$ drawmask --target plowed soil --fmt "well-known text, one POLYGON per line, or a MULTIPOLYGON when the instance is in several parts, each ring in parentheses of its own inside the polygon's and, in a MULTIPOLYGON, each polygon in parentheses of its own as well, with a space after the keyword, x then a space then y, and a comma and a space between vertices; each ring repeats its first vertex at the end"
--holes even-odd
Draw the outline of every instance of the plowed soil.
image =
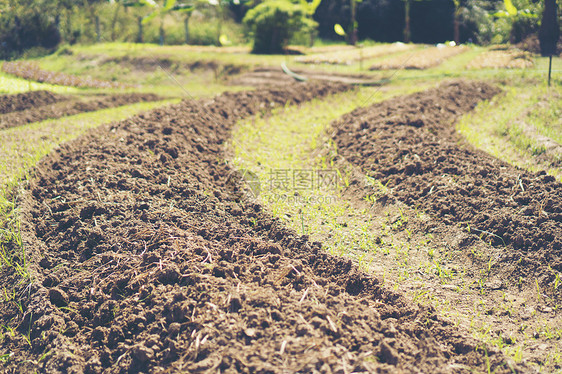
POLYGON ((33 91, 29 92, 10 95, 0 95, 0 114, 4 114, 12 112, 22 111, 28 109, 34 108, 66 100, 67 97, 49 92, 50 91, 33 91))
POLYGON ((318 64, 322 63, 333 64, 340 64, 349 65, 357 61, 370 59, 405 51, 415 47, 412 45, 400 43, 395 43, 390 45, 381 45, 369 47, 340 50, 304 56, 295 58, 296 62, 307 64, 318 64))
MULTIPOLYGON (((258 68, 248 72, 238 75, 231 76, 228 83, 232 85, 251 86, 265 86, 289 84, 295 81, 292 77, 284 73, 281 68, 258 68)), ((369 86, 382 84, 371 75, 363 74, 349 74, 321 72, 309 70, 295 69, 293 72, 307 79, 312 80, 332 82, 353 85, 358 85, 369 86)))
POLYGON ((62 102, 48 103, 44 105, 39 104, 19 111, 14 111, 0 116, 0 129, 15 127, 48 119, 55 119, 60 117, 73 115, 85 112, 89 112, 141 102, 156 101, 163 99, 159 96, 154 94, 135 93, 121 94, 89 98, 53 96, 59 100, 67 99, 62 102))
MULTIPOLYGON (((444 84, 428 91, 394 99, 365 109, 356 110, 336 123, 333 135, 341 155, 368 175, 376 178, 391 189, 391 195, 402 202, 426 211, 446 224, 460 226, 473 234, 473 240, 483 239, 505 249, 498 261, 508 279, 530 276, 537 277, 541 287, 548 285, 552 291, 555 275, 547 266, 562 272, 562 185, 543 172, 534 173, 513 167, 483 152, 474 149, 464 141, 455 130, 454 123, 459 116, 476 106, 479 101, 489 99, 498 94, 499 90, 484 83, 458 81, 444 84)), ((470 240, 462 245, 469 246, 470 240)))
POLYGON ((461 45, 456 47, 431 47, 415 51, 410 54, 396 56, 377 62, 370 67, 370 70, 410 69, 419 70, 428 69, 439 65, 448 59, 465 52, 469 49, 461 45))
POLYGON ((480 54, 473 59, 467 66, 468 69, 484 69, 488 68, 499 69, 503 68, 510 69, 522 69, 534 67, 534 63, 532 57, 529 53, 515 49, 509 50, 491 50, 480 54))
POLYGON ((213 71, 225 76, 236 74, 248 69, 247 65, 227 64, 214 60, 200 60, 189 63, 175 60, 169 57, 136 57, 124 56, 116 58, 106 58, 101 61, 100 64, 114 63, 126 67, 135 71, 143 71, 147 72, 154 71, 160 68, 174 72, 189 71, 194 72, 204 70, 213 71))
MULTIPOLYGON (((27 261, 33 282, 16 286, 23 301, 21 314, 14 302, 0 305, 1 324, 14 327, 29 339, 29 345, 20 334, 6 334, 0 345, 0 354, 16 352, 2 364, 4 372, 90 373, 173 372, 366 372, 460 372, 481 371, 512 372, 504 356, 490 349, 485 354, 482 346, 436 316, 433 310, 406 304, 406 300, 382 287, 377 279, 360 272, 346 259, 327 255, 318 243, 313 243, 289 230, 252 202, 233 200, 227 182, 232 171, 224 161, 224 145, 237 119, 292 102, 296 103, 347 89, 343 85, 296 84, 282 88, 245 93, 227 93, 209 101, 185 102, 110 125, 64 146, 40 163, 36 177, 23 196, 23 236, 28 254, 27 261)), ((6 267, 2 279, 15 279, 6 267)))
POLYGON ((70 75, 65 73, 41 69, 38 64, 28 61, 7 61, 2 64, 1 70, 5 72, 27 80, 42 82, 65 86, 81 87, 104 88, 120 87, 122 85, 116 82, 100 80, 85 76, 80 76, 70 75))

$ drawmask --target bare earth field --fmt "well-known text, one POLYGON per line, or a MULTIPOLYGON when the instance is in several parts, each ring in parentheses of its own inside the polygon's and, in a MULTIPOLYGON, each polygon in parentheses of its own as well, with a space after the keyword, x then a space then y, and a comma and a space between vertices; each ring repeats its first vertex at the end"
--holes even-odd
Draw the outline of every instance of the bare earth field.
MULTIPOLYGON (((12 142, 0 160, 22 158, 18 145, 44 131, 57 133, 58 148, 16 168, 3 164, 0 206, 0 371, 8 373, 166 373, 170 372, 317 373, 506 373, 555 372, 562 369, 560 314, 560 275, 562 271, 562 186, 556 174, 541 168, 545 153, 531 156, 519 145, 517 160, 526 157, 533 168, 518 167, 509 154, 492 154, 471 144, 465 121, 487 131, 480 119, 509 103, 532 78, 519 76, 518 65, 495 80, 474 64, 467 76, 450 79, 424 78, 411 71, 400 78, 361 71, 365 59, 378 69, 391 69, 390 61, 404 68, 410 46, 372 46, 371 56, 357 58, 358 50, 345 47, 305 50, 304 66, 284 56, 259 59, 240 48, 225 50, 164 48, 124 55, 109 45, 104 55, 95 47, 44 60, 33 70, 50 77, 48 67, 62 70, 52 75, 73 82, 84 74, 84 82, 102 82, 106 73, 122 78, 128 92, 119 91, 116 79, 106 91, 86 87, 70 94, 42 90, 0 95, 0 138, 12 142), (270 186, 257 174, 278 172, 284 167, 291 173, 322 170, 337 173, 337 187, 322 204, 272 205, 270 186), (179 94, 184 91, 189 98, 145 111, 133 109, 179 94), (278 68, 282 61, 309 81, 296 82, 278 68), (348 63, 340 67, 316 61, 320 52, 348 63), (312 214, 319 223, 316 231, 308 230, 312 214)), ((557 106, 548 100, 559 95, 556 80, 554 91, 528 93, 532 100, 518 120, 526 124, 526 133, 490 131, 509 148, 524 136, 549 142, 549 160, 557 160, 557 106)), ((491 52, 467 47, 413 50, 415 68, 442 76, 476 58, 485 61, 491 52)), ((292 197, 307 197, 312 192, 291 190, 292 197)))
MULTIPOLYGON (((230 171, 216 159, 233 120, 288 99, 297 102, 346 88, 341 86, 298 86, 278 92, 273 91, 219 96, 213 101, 197 105, 185 103, 106 127, 99 135, 86 137, 61 149, 39 166, 47 172, 39 177, 26 198, 24 241, 38 252, 28 254, 37 283, 30 289, 23 324, 28 323, 32 352, 54 352, 41 360, 44 370, 65 372, 83 369, 92 373, 108 367, 115 372, 146 370, 157 372, 171 366, 181 370, 235 369, 242 372, 327 369, 372 370, 378 366, 384 369, 421 367, 428 360, 427 369, 485 365, 484 353, 426 310, 409 309, 400 298, 379 288, 375 279, 355 273, 351 262, 322 254, 320 245, 295 235, 264 214, 259 206, 235 201, 222 189, 230 171), (123 167, 132 160, 133 167, 123 167)), ((17 307, 3 310, 4 320, 17 318, 17 307)), ((24 338, 11 340, 8 346, 16 352, 18 343, 27 346, 24 338)), ((507 366, 500 356, 492 355, 493 366, 507 366)))

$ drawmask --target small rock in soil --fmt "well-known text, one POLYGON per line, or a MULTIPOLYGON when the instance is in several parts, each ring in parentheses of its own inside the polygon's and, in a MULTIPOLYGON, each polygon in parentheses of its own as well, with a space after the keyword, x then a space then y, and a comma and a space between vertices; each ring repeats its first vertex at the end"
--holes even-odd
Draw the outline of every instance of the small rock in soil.
POLYGON ((181 325, 179 323, 175 322, 172 322, 168 328, 168 334, 173 336, 178 334, 179 333, 181 329, 181 325))
POLYGON ((53 304, 58 307, 62 307, 68 305, 69 299, 67 294, 61 289, 57 287, 49 289, 49 298, 52 304, 53 304))
POLYGON ((148 361, 152 359, 154 355, 154 351, 151 349, 141 345, 137 345, 132 348, 131 352, 134 358, 143 363, 148 361))
POLYGON ((504 288, 503 282, 501 280, 497 280, 497 279, 495 280, 490 280, 490 281, 485 283, 485 287, 492 290, 498 290, 504 288))
POLYGON ((399 355, 398 352, 385 341, 382 341, 380 345, 380 358, 381 362, 386 363, 393 365, 397 365, 399 359, 399 355))

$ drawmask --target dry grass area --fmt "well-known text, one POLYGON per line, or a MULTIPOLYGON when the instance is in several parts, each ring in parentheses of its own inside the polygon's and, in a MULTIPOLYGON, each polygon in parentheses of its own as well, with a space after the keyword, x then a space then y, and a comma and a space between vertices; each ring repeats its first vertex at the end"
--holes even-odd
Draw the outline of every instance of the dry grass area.
POLYGON ((479 69, 492 68, 496 69, 500 68, 515 69, 523 69, 533 67, 534 65, 531 55, 527 52, 516 50, 491 50, 476 56, 467 66, 468 69, 479 69))
POLYGON ((411 69, 417 69, 421 70, 431 68, 439 65, 449 58, 464 52, 468 50, 468 48, 463 46, 455 47, 438 46, 436 47, 429 47, 421 50, 415 51, 409 56, 398 56, 389 58, 376 63, 370 67, 370 70, 411 69))
POLYGON ((308 64, 324 64, 345 65, 349 65, 357 61, 369 59, 401 52, 415 48, 415 46, 401 43, 396 43, 388 45, 378 45, 370 47, 338 50, 329 52, 299 57, 295 59, 296 62, 308 64))
POLYGON ((95 79, 88 77, 83 77, 71 75, 60 72, 50 71, 42 69, 36 64, 32 62, 18 61, 12 62, 4 62, 1 69, 6 73, 14 75, 27 80, 53 84, 63 86, 96 88, 111 88, 118 87, 121 85, 116 82, 106 81, 95 79))

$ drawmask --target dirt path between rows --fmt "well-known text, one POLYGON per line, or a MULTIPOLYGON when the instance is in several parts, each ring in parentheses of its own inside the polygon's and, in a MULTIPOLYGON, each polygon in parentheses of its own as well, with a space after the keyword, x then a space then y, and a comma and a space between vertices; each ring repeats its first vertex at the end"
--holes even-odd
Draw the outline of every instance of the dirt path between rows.
POLYGON ((543 162, 550 166, 550 167, 559 169, 562 165, 562 145, 551 138, 540 133, 540 131, 533 126, 523 121, 515 122, 522 130, 525 136, 529 138, 538 145, 539 150, 534 152, 540 153, 536 157, 538 160, 543 162))
POLYGON ((477 371, 520 372, 520 368, 492 349, 487 349, 435 315, 434 310, 411 305, 400 296, 380 286, 379 280, 358 271, 350 260, 325 254, 320 243, 312 243, 291 231, 252 202, 236 201, 228 184, 231 172, 222 155, 231 128, 238 119, 291 102, 296 103, 347 89, 340 85, 303 84, 246 93, 226 93, 210 101, 188 102, 160 109, 105 127, 64 146, 39 164, 37 176, 23 195, 23 233, 31 282, 18 285, 14 268, 2 268, 3 280, 13 280, 23 313, 15 302, 3 302, 0 311, 1 324, 18 329, 14 334, 5 333, 0 345, 0 355, 14 353, 0 363, 6 372, 36 371, 51 373, 202 372, 393 372, 466 372, 477 371))
MULTIPOLYGON (((224 63, 217 60, 198 60, 191 62, 187 62, 176 60, 172 57, 163 56, 159 55, 158 57, 136 57, 126 56, 109 58, 100 56, 101 61, 99 61, 99 65, 110 64, 116 64, 135 71, 146 72, 151 72, 160 69, 179 73, 188 71, 192 72, 201 71, 213 71, 216 75, 225 76, 237 74, 249 69, 249 66, 242 64, 234 64, 224 63)), ((91 59, 93 56, 87 56, 86 59, 91 59)))
MULTIPOLYGON (((294 83, 295 79, 282 71, 281 67, 277 68, 265 68, 261 67, 238 75, 233 75, 229 77, 228 84, 232 85, 249 86, 262 86, 286 84, 294 83)), ((299 69, 293 69, 293 72, 308 80, 325 81, 353 85, 371 86, 380 85, 383 83, 375 75, 361 74, 352 74, 325 72, 299 69)))
POLYGON ((467 249, 476 240, 482 239, 503 250, 493 264, 501 271, 501 276, 514 282, 534 284, 551 297, 559 299, 557 288, 553 287, 558 274, 550 269, 562 272, 562 185, 543 172, 534 173, 513 167, 483 152, 475 150, 461 139, 453 124, 456 119, 484 99, 489 99, 498 93, 497 89, 482 83, 458 81, 444 84, 435 89, 387 101, 368 108, 356 110, 334 125, 333 138, 337 143, 340 154, 351 163, 389 187, 391 196, 411 206, 425 211, 445 224, 459 226, 472 234, 462 245, 467 249))
POLYGON ((0 114, 4 114, 14 112, 30 109, 66 100, 70 97, 48 92, 50 91, 30 91, 30 92, 8 95, 0 95, 0 114))
POLYGON ((24 105, 30 101, 22 97, 19 104, 20 110, 7 113, 0 116, 0 130, 24 125, 30 123, 42 121, 48 119, 54 119, 86 112, 91 112, 103 109, 112 108, 139 102, 146 102, 163 100, 163 98, 155 94, 135 93, 128 93, 84 98, 80 98, 76 96, 71 96, 65 97, 60 95, 54 96, 57 100, 51 102, 43 101, 34 105, 24 105))

